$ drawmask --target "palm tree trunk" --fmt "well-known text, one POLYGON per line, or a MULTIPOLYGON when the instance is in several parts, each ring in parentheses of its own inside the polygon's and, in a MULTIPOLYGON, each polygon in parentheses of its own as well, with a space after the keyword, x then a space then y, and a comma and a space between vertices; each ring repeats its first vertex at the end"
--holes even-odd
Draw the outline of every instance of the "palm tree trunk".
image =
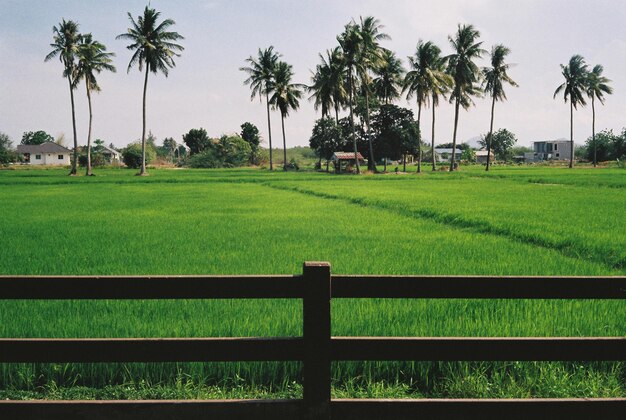
POLYGON ((272 147, 271 124, 270 119, 270 108, 269 99, 269 95, 266 91, 267 118, 268 122, 269 144, 269 150, 270 168, 271 172, 273 170, 273 166, 272 147))
POLYGON ((334 108, 335 108, 335 112, 336 124, 339 125, 339 118, 338 113, 339 115, 339 106, 336 104, 334 108))
POLYGON ((354 123, 353 110, 353 78, 351 69, 350 68, 349 81, 349 91, 350 89, 349 97, 350 119, 351 128, 353 141, 354 150, 354 154, 357 174, 360 174, 360 167, 359 165, 358 154, 356 136, 354 123))
POLYGON ((146 152, 145 154, 146 146, 146 136, 145 138, 146 130, 146 100, 148 77, 149 71, 149 67, 146 63, 146 69, 144 82, 143 97, 143 115, 142 138, 142 159, 140 173, 137 175, 144 176, 148 175, 146 171, 146 152))
POLYGON ((492 139, 493 131, 494 115, 496 96, 495 98, 495 94, 492 99, 491 115, 490 124, 490 128, 487 140, 487 158, 486 171, 489 171, 490 163, 490 156, 492 139))
POLYGON ((89 113, 89 125, 88 129, 87 148, 87 165, 86 176, 93 176, 92 170, 91 157, 91 145, 92 123, 92 108, 91 97, 89 85, 86 81, 86 88, 88 101, 89 113))
POLYGON ((283 139, 284 157, 284 161, 283 168, 286 172, 287 168, 287 162, 286 145, 286 141, 284 123, 284 114, 281 113, 281 117, 282 133, 283 139))
POLYGON ((418 106, 418 117, 417 121, 418 127, 418 158, 417 173, 421 173, 422 154, 421 145, 421 124, 421 103, 419 103, 418 106))
POLYGON ((368 139, 369 149, 369 154, 368 169, 375 172, 375 162, 373 150, 372 140, 370 134, 369 103, 369 95, 366 88, 365 92, 366 108, 366 135, 368 139))
POLYGON ((595 96, 592 96, 592 139, 594 146, 593 168, 597 167, 597 146, 595 136, 595 96))
POLYGON ((458 125, 459 107, 460 106, 459 99, 457 99, 455 103, 455 118, 454 122, 453 141, 452 154, 450 166, 449 170, 450 172, 454 171, 455 160, 456 154, 456 149, 457 129, 458 125))
POLYGON ((78 151, 77 136, 74 98, 72 85, 72 81, 70 76, 68 76, 68 80, 70 89, 71 105, 72 118, 73 134, 74 150, 73 155, 73 160, 71 170, 69 176, 77 176, 78 151))
POLYGON ((434 99, 433 97, 432 110, 432 129, 431 127, 432 134, 431 132, 432 138, 431 143, 432 171, 436 171, 436 166, 435 145, 435 112, 436 108, 434 99))
POLYGON ((404 153, 403 156, 403 172, 406 172, 406 153, 404 153))
POLYGON ((573 132, 573 103, 570 99, 570 153, 571 153, 570 157, 569 168, 573 168, 574 149, 573 132))

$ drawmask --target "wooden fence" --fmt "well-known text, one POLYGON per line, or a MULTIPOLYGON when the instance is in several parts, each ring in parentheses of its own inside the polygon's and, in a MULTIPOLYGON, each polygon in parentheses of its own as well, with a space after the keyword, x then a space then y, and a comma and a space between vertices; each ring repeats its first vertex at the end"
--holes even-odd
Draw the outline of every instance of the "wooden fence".
POLYGON ((297 419, 457 419, 623 419, 626 412, 626 398, 602 399, 469 399, 367 400, 331 399, 331 362, 354 360, 485 361, 626 361, 626 337, 562 338, 473 338, 331 337, 331 298, 375 298, 626 299, 626 277, 496 277, 460 276, 359 276, 331 275, 330 263, 304 263, 303 274, 295 276, 212 276, 18 277, 0 276, 0 299, 206 299, 291 298, 303 300, 303 336, 287 338, 95 339, 0 339, 0 363, 35 362, 303 361, 304 377, 303 400, 141 401, 0 401, 0 419, 152 419, 297 419))

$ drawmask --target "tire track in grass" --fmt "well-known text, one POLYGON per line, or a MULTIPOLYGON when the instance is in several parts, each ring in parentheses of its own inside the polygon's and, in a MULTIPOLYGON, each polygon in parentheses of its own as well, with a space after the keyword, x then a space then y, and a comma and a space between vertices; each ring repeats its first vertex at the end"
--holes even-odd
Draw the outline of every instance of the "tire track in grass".
POLYGON ((612 270, 618 270, 626 273, 626 259, 616 254, 606 255, 604 250, 598 250, 594 248, 582 247, 577 243, 570 240, 565 240, 558 242, 552 241, 528 234, 518 232, 508 229, 495 226, 487 222, 466 219, 459 215, 442 213, 431 209, 424 209, 410 210, 382 201, 371 201, 366 198, 341 196, 330 193, 310 190, 296 186, 281 185, 267 182, 262 182, 259 184, 277 190, 290 191, 325 199, 340 201, 364 207, 373 207, 411 218, 418 218, 433 221, 448 226, 480 233, 503 237, 521 243, 556 251, 567 257, 586 260, 600 264, 612 270), (599 258, 597 254, 602 254, 604 258, 599 258))

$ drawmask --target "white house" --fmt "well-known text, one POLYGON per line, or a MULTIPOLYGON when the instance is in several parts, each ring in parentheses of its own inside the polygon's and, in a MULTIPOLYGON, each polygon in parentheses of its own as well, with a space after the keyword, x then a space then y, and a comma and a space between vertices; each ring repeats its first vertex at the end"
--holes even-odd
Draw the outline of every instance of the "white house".
POLYGON ((17 153, 22 156, 24 163, 32 165, 61 165, 66 166, 70 165, 70 158, 71 150, 64 147, 53 142, 46 142, 39 145, 17 145, 17 153))
POLYGON ((116 150, 110 147, 108 147, 104 145, 101 145, 102 149, 101 153, 102 153, 106 161, 113 164, 122 162, 121 161, 121 153, 116 150))

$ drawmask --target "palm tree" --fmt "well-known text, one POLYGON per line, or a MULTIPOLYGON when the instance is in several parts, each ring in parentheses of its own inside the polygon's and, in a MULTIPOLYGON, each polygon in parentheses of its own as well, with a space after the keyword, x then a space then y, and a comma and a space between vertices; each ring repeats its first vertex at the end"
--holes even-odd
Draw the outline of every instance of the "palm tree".
POLYGON ((252 55, 246 61, 251 66, 239 68, 250 76, 244 82, 245 86, 249 84, 252 90, 251 101, 258 95, 260 100, 265 95, 267 111, 270 167, 273 171, 272 141, 270 115, 270 107, 269 96, 272 92, 268 89, 273 80, 275 70, 280 54, 274 52, 273 46, 271 46, 264 50, 259 49, 256 60, 252 55))
POLYGON ((362 41, 362 36, 356 24, 353 21, 345 26, 343 33, 337 37, 339 43, 342 51, 343 62, 347 73, 348 91, 348 105, 350 113, 349 117, 350 121, 357 175, 361 172, 358 158, 358 154, 354 121, 354 117, 353 100, 355 92, 355 72, 357 67, 362 65, 360 58, 360 53, 362 41))
POLYGON ((63 77, 67 78, 70 90, 74 147, 73 160, 70 175, 77 176, 78 149, 74 98, 73 91, 75 87, 73 80, 76 65, 75 61, 80 37, 78 30, 78 23, 70 20, 66 21, 64 18, 59 25, 53 27, 53 43, 49 45, 54 48, 45 58, 46 62, 57 56, 58 56, 64 67, 63 77))
POLYGON ((94 73, 100 73, 104 70, 115 72, 116 68, 112 64, 112 58, 116 54, 106 51, 106 46, 99 42, 94 40, 91 34, 82 35, 77 52, 78 61, 76 69, 76 73, 73 82, 76 87, 83 78, 85 81, 86 91, 89 109, 89 123, 87 143, 87 167, 86 176, 92 176, 91 157, 92 110, 91 91, 99 92, 101 90, 94 73))
POLYGON ((283 139, 284 157, 283 169, 287 171, 286 139, 285 135, 284 120, 288 115, 290 110, 297 110, 299 107, 299 99, 301 99, 303 91, 307 87, 302 84, 292 83, 293 71, 292 66, 280 60, 276 65, 273 79, 268 86, 269 91, 273 92, 272 97, 268 100, 274 109, 279 109, 281 114, 281 122, 283 139))
POLYGON ((504 90, 503 84, 506 83, 517 88, 518 84, 508 76, 507 71, 510 66, 504 62, 506 56, 510 53, 510 49, 500 44, 492 47, 491 56, 491 68, 483 67, 484 85, 484 92, 492 97, 491 114, 489 133, 487 137, 487 156, 486 171, 489 171, 490 163, 491 140, 492 140, 494 116, 495 102, 507 99, 504 90))
POLYGON ((336 124, 339 124, 339 109, 347 104, 348 100, 348 93, 346 90, 345 82, 346 78, 346 69, 343 55, 340 47, 338 46, 333 49, 327 51, 327 61, 326 63, 330 70, 329 81, 332 91, 332 100, 335 113, 335 118, 336 124))
POLYGON ((167 77, 169 73, 169 68, 175 67, 174 57, 181 56, 177 53, 185 49, 175 42, 185 38, 176 32, 168 31, 176 22, 170 18, 157 23, 161 13, 146 6, 142 15, 138 16, 137 22, 129 12, 128 15, 131 25, 126 33, 120 34, 115 38, 131 41, 127 48, 135 51, 128 65, 127 72, 137 63, 140 72, 145 66, 145 73, 143 93, 143 116, 142 139, 142 163, 139 175, 147 175, 145 163, 146 133, 146 95, 149 71, 156 74, 160 71, 167 77))
POLYGON ((553 98, 563 91, 565 102, 570 101, 570 159, 569 168, 573 168, 574 149, 573 132, 573 111, 579 105, 586 106, 584 95, 587 88, 588 72, 587 65, 581 55, 575 55, 571 57, 568 65, 561 65, 562 73, 566 81, 555 90, 553 98))
MULTIPOLYGON (((432 94, 433 113, 432 140, 433 170, 435 170, 434 140, 435 124, 435 109, 439 101, 439 97, 447 91, 447 87, 451 84, 451 77, 445 73, 444 67, 444 63, 440 55, 441 51, 434 43, 420 40, 417 44, 415 56, 408 57, 411 70, 407 73, 403 82, 403 91, 407 91, 407 100, 415 95, 418 107, 417 118, 417 122, 420 134, 421 136, 421 110, 423 105, 428 105, 429 98, 432 94)), ((418 156, 418 165, 417 172, 421 172, 421 162, 422 156, 421 147, 419 147, 418 156)))
POLYGON ((384 50, 380 47, 379 42, 383 40, 390 40, 389 36, 381 31, 385 27, 380 24, 379 20, 371 16, 364 18, 360 16, 360 24, 358 28, 361 40, 358 57, 359 65, 355 67, 361 83, 361 88, 365 97, 366 112, 365 116, 366 130, 366 136, 368 140, 369 152, 368 166, 370 170, 376 170, 372 139, 370 134, 369 101, 369 96, 372 80, 370 72, 384 64, 384 50))
POLYGON ((403 82, 404 69, 401 60, 397 58, 393 52, 389 50, 384 50, 383 55, 383 59, 379 67, 374 69, 374 73, 376 77, 373 81, 373 88, 374 92, 383 103, 389 104, 391 100, 397 99, 400 97, 400 93, 403 82))
POLYGON ((595 139, 595 99, 598 99, 603 106, 604 102, 604 94, 613 94, 613 89, 608 84, 612 81, 602 75, 604 69, 602 65, 596 65, 588 75, 587 84, 587 95, 591 98, 592 110, 592 139, 594 146, 594 153, 593 164, 595 168, 597 165, 597 147, 595 139))
POLYGON ((473 103, 472 96, 478 96, 480 93, 479 87, 475 84, 480 80, 481 75, 480 70, 474 61, 482 56, 485 51, 481 48, 482 42, 476 42, 481 34, 471 25, 459 25, 455 38, 448 37, 454 53, 446 57, 448 64, 448 73, 452 76, 454 83, 453 88, 450 94, 450 103, 455 102, 455 115, 453 137, 453 146, 450 171, 453 171, 455 166, 456 144, 458 124, 459 108, 462 107, 467 110, 473 103))
POLYGON ((314 100, 314 106, 315 110, 321 109, 322 118, 327 118, 330 109, 333 105, 333 96, 332 75, 332 71, 324 56, 320 54, 319 56, 322 62, 323 63, 317 65, 316 71, 312 76, 312 85, 307 87, 308 92, 312 93, 308 100, 314 100))

